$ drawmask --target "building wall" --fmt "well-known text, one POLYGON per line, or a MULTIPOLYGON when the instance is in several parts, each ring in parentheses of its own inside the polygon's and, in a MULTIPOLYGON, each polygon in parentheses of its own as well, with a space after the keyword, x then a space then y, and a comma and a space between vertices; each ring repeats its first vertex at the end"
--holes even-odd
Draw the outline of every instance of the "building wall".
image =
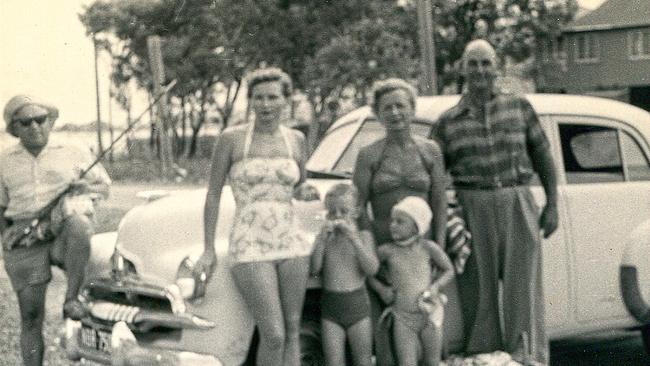
POLYGON ((650 86, 650 59, 631 60, 629 56, 629 46, 628 29, 621 30, 601 31, 594 31, 598 40, 599 57, 597 62, 576 62, 577 37, 581 33, 565 33, 565 39, 567 58, 565 66, 559 63, 543 61, 541 66, 542 78, 540 87, 545 90, 564 91, 571 93, 583 93, 588 91, 627 88, 633 86, 650 86))

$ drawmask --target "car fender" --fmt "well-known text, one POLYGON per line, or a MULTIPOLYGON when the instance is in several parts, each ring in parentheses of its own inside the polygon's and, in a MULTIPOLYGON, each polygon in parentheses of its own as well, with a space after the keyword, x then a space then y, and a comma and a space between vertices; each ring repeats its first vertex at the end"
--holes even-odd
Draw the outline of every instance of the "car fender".
POLYGON ((647 284, 650 283, 650 261, 648 255, 650 251, 650 218, 641 224, 632 232, 627 241, 620 267, 619 277, 621 293, 626 307, 630 314, 638 321, 643 324, 650 324, 650 306, 647 301, 650 292, 647 284))
POLYGON ((91 236, 91 250, 89 260, 86 269, 86 278, 93 278, 107 276, 111 273, 111 266, 110 259, 114 251, 117 235, 117 231, 112 231, 110 232, 99 233, 91 236))

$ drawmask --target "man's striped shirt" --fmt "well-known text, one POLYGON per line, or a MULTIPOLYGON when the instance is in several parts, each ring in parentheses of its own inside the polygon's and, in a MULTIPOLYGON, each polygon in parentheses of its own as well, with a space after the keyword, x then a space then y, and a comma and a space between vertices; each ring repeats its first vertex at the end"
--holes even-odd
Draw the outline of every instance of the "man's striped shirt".
POLYGON ((432 133, 432 137, 437 139, 443 149, 446 164, 456 184, 496 187, 502 184, 525 183, 531 179, 534 173, 532 167, 530 154, 536 154, 539 149, 548 149, 549 145, 538 118, 528 101, 524 97, 506 94, 494 94, 492 99, 485 103, 484 118, 471 106, 468 98, 465 94, 456 106, 443 113, 436 127, 432 133))

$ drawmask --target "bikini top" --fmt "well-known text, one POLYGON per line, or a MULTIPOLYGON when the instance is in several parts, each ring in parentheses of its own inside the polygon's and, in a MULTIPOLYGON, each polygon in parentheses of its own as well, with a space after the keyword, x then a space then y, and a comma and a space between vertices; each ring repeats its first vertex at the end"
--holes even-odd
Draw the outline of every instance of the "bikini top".
POLYGON ((242 159, 232 165, 229 175, 231 187, 237 203, 252 201, 269 200, 290 201, 293 193, 294 186, 300 179, 300 169, 293 155, 293 151, 288 136, 288 132, 284 126, 279 127, 287 152, 287 156, 275 157, 248 157, 252 140, 254 124, 250 123, 246 132, 243 155, 242 159))
POLYGON ((371 182, 372 193, 376 195, 392 191, 404 187, 414 191, 428 193, 431 189, 431 177, 430 175, 431 169, 421 151, 419 146, 416 141, 417 153, 419 160, 423 169, 413 169, 409 171, 403 171, 393 164, 386 164, 386 145, 384 142, 379 159, 376 163, 375 168, 371 170, 373 174, 371 182))

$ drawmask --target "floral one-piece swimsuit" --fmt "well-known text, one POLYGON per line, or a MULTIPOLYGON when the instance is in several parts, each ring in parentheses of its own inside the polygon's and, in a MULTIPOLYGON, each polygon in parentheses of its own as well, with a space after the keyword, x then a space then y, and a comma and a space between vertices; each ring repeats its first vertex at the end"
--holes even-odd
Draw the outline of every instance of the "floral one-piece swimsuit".
POLYGON ((287 157, 248 157, 253 133, 253 123, 250 123, 246 131, 243 158, 232 165, 229 175, 230 183, 236 204, 235 220, 230 235, 229 254, 234 263, 268 261, 307 256, 310 254, 312 245, 305 235, 298 230, 292 202, 292 197, 295 184, 300 180, 300 171, 287 136, 288 132, 286 127, 280 125, 280 131, 287 150, 287 157))

